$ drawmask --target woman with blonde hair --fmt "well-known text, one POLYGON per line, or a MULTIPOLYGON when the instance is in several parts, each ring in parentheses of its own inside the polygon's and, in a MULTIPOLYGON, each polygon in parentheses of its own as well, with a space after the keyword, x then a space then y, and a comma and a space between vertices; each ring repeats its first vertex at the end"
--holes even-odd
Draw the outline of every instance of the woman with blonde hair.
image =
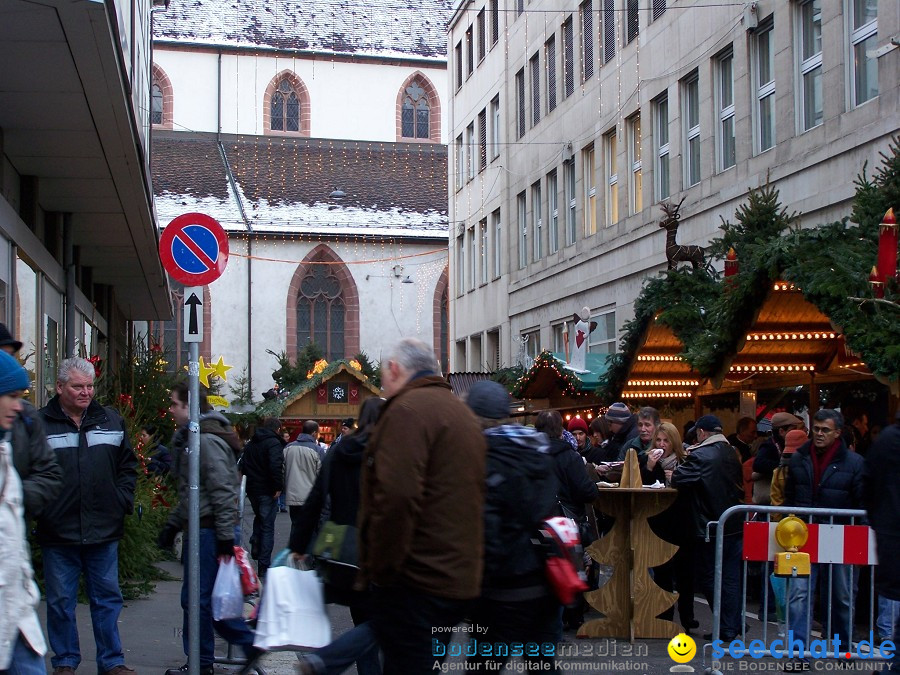
POLYGON ((652 469, 658 463, 664 471, 666 486, 671 488, 671 476, 677 465, 684 461, 686 453, 683 447, 679 431, 673 424, 666 422, 661 422, 656 429, 654 440, 654 448, 663 450, 663 454, 654 460, 652 456, 648 460, 648 469, 652 469))

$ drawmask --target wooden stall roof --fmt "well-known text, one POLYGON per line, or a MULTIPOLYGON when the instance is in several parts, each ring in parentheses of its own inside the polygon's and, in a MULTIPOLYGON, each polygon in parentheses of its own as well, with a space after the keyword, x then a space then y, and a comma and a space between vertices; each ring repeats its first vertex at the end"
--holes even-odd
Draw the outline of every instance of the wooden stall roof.
POLYGON ((680 355, 683 350, 683 343, 668 326, 654 320, 649 325, 645 333, 643 343, 638 349, 629 369, 629 375, 621 394, 623 399, 641 399, 664 398, 668 399, 691 398, 703 379, 680 355))
POLYGON ((512 390, 512 395, 520 399, 532 400, 537 399, 549 401, 550 406, 558 408, 561 403, 584 404, 593 402, 600 377, 605 373, 608 367, 609 354, 586 354, 587 373, 576 373, 566 368, 566 362, 563 354, 544 351, 539 354, 531 368, 517 381, 512 390))

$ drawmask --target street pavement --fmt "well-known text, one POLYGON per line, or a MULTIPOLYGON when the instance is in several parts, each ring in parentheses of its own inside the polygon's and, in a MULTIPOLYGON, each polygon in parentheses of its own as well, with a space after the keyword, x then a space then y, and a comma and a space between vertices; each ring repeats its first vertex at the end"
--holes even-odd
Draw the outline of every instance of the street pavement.
MULTIPOLYGON (((155 591, 146 598, 128 602, 120 615, 120 633, 128 665, 136 669, 139 675, 163 675, 168 668, 176 668, 185 662, 181 636, 182 618, 180 599, 182 568, 177 562, 159 564, 177 580, 158 582, 155 591)), ((560 650, 559 667, 562 672, 595 673, 639 673, 650 675, 669 673, 674 663, 667 654, 668 640, 640 640, 632 644, 620 639, 577 639, 572 632, 566 632, 560 650)), ((95 652, 88 605, 79 604, 77 610, 82 655, 81 674, 92 675, 96 672, 95 652)), ((296 655, 292 652, 268 653, 259 663, 266 675, 295 675, 296 655)), ((722 672, 779 672, 783 664, 772 659, 742 660, 727 659, 719 667, 722 672)), ((710 613, 706 604, 697 600, 696 615, 702 627, 694 632, 699 654, 689 664, 698 673, 705 672, 702 654, 702 633, 710 629, 710 613)), ((353 627, 346 607, 331 605, 329 611, 334 636, 353 627)), ((283 513, 277 517, 275 545, 276 552, 286 545, 290 528, 289 514, 283 513)), ((465 655, 448 656, 442 672, 465 672, 465 655)), ((473 634, 459 631, 449 652, 461 651, 473 634)), ((761 625, 748 613, 748 637, 761 637, 761 625)), ((223 675, 236 672, 240 666, 221 663, 215 669, 223 675)), ((853 670, 854 664, 868 666, 855 670, 872 672, 874 664, 840 663, 844 670, 853 670)), ((244 517, 245 544, 250 531, 252 513, 244 517)), ((225 658, 227 645, 217 638, 217 654, 225 658)), ((522 672, 520 662, 514 660, 505 672, 522 672)), ((774 638, 775 624, 769 624, 768 641, 774 638)), ((43 623, 47 615, 43 602, 39 612, 43 623)), ((587 619, 600 617, 595 611, 587 619)), ((52 672, 48 656, 47 662, 48 672, 52 672)), ((356 675, 355 667, 346 672, 356 675)))

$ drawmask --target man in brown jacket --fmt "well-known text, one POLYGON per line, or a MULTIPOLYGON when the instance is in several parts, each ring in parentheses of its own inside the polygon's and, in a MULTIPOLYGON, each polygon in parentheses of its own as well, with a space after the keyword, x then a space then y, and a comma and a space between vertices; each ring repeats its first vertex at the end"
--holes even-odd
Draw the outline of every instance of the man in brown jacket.
POLYGON ((361 482, 360 537, 360 586, 371 584, 373 593, 373 627, 385 656, 384 675, 417 675, 432 672, 435 661, 442 661, 453 635, 450 629, 463 619, 470 601, 479 595, 483 563, 483 515, 486 445, 477 420, 467 406, 454 395, 441 375, 432 349, 420 340, 405 338, 394 347, 382 366, 382 384, 387 401, 364 454, 361 482))

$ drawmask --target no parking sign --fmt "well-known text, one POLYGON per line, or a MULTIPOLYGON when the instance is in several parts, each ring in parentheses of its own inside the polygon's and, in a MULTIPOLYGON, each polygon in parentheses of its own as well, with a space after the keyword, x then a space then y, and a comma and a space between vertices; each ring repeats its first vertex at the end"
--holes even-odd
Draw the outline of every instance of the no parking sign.
POLYGON ((223 273, 228 261, 229 249, 227 234, 216 220, 204 214, 196 213, 188 213, 176 217, 165 229, 160 237, 159 248, 160 259, 167 272, 176 280, 187 286, 200 286, 208 284, 217 279, 223 273))

